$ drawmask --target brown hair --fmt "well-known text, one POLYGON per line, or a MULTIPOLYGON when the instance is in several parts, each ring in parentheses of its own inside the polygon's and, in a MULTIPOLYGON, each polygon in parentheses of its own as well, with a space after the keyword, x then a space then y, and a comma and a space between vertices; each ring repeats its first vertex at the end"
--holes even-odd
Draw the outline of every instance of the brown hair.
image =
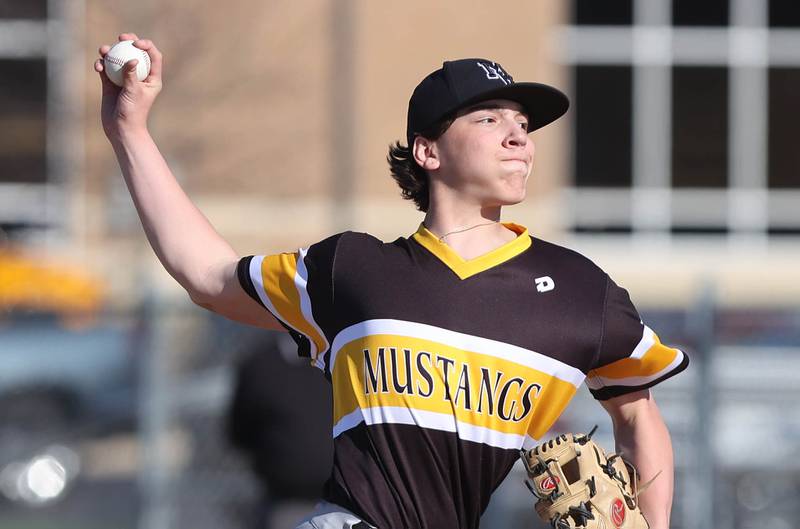
MULTIPOLYGON (((401 188, 401 194, 404 199, 413 200, 418 210, 427 212, 429 205, 429 177, 427 173, 416 161, 411 150, 413 144, 404 146, 397 141, 390 145, 387 160, 390 166, 390 171, 393 178, 401 188)), ((446 117, 428 129, 417 134, 433 141, 438 139, 450 127, 454 118, 446 117)))

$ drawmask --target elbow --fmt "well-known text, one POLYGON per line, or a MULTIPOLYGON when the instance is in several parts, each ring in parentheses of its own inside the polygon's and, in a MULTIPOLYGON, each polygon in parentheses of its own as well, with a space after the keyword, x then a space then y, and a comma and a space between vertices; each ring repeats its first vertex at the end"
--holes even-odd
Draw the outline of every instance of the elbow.
POLYGON ((213 303, 214 297, 209 294, 209 293, 187 288, 186 291, 188 295, 190 300, 196 305, 205 309, 213 311, 213 303))
POLYGON ((194 277, 186 277, 180 282, 192 302, 201 307, 211 310, 211 307, 219 304, 220 300, 225 294, 225 289, 224 284, 220 281, 216 280, 207 273, 195 274, 194 277))
POLYGON ((187 274, 186 281, 181 283, 193 303, 205 309, 224 314, 229 313, 238 301, 237 294, 240 289, 236 272, 237 260, 232 260, 195 270, 192 275, 187 274))

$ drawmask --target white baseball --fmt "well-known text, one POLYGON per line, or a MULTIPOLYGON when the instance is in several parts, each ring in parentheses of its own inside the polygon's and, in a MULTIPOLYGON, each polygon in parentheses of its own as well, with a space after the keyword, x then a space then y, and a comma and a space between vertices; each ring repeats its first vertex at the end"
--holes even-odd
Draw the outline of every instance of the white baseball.
POLYGON ((136 73, 139 81, 146 79, 150 71, 150 58, 147 52, 133 46, 133 40, 127 40, 125 41, 120 41, 111 48, 104 58, 104 69, 106 74, 111 81, 118 86, 123 86, 123 66, 129 61, 133 59, 137 59, 136 73))

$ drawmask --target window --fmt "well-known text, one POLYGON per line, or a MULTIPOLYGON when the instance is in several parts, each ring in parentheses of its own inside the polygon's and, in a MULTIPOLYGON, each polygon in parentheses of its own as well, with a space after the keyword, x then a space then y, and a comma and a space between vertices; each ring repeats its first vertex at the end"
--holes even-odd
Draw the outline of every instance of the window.
POLYGON ((575 0, 575 20, 578 25, 627 25, 632 23, 632 0, 608 0, 601 2, 594 0, 575 0))
POLYGON ((571 199, 567 201, 569 229, 575 232, 637 232, 672 236, 744 234, 762 237, 772 234, 800 234, 800 150, 796 145, 800 130, 796 116, 800 114, 800 4, 791 0, 637 0, 602 3, 585 0, 573 0, 572 23, 562 31, 563 60, 571 69, 574 130, 571 199))
POLYGON ((727 136, 728 130, 727 115, 728 97, 727 68, 691 67, 674 67, 672 74, 672 183, 673 187, 702 187, 724 188, 727 184, 727 136))
POLYGON ((797 145, 800 137, 800 123, 797 118, 800 114, 800 68, 774 68, 769 71, 769 159, 768 184, 770 188, 800 188, 800 150, 797 145))
POLYGON ((728 0, 705 0, 701 1, 691 0, 673 0, 672 9, 672 23, 676 26, 725 26, 728 24, 729 10, 728 0))
POLYGON ((627 66, 578 66, 575 72, 575 83, 576 99, 581 106, 576 111, 575 141, 577 154, 575 173, 577 186, 614 187, 631 185, 631 166, 630 162, 631 142, 631 68, 627 66), (597 90, 597 86, 602 86, 604 90, 597 90))
POLYGON ((47 0, 3 0, 0 4, 0 19, 47 19, 47 0))
POLYGON ((46 125, 46 62, 41 59, 0 59, 0 182, 41 183, 46 181, 46 156, 45 147, 46 125))
POLYGON ((770 0, 769 5, 769 27, 800 27, 800 4, 795 0, 770 0))
POLYGON ((69 218, 67 193, 71 180, 82 173, 77 169, 82 151, 82 110, 79 106, 81 79, 66 64, 79 47, 74 32, 77 28, 68 21, 81 20, 84 16, 82 2, 35 0, 0 0, 0 119, 0 235, 55 242, 67 233, 62 229, 69 218), (58 45, 49 45, 58 38, 58 45))

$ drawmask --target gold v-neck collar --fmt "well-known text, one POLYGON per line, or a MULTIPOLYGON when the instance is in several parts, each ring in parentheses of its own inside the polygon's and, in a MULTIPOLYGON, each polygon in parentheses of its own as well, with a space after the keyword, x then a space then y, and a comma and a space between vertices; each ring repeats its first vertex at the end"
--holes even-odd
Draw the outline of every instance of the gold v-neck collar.
POLYGON ((463 259, 459 254, 430 231, 422 224, 413 236, 415 240, 445 264, 461 279, 465 279, 503 263, 522 253, 530 247, 532 242, 526 227, 512 223, 503 222, 503 226, 517 233, 517 238, 487 253, 469 260, 463 259))

